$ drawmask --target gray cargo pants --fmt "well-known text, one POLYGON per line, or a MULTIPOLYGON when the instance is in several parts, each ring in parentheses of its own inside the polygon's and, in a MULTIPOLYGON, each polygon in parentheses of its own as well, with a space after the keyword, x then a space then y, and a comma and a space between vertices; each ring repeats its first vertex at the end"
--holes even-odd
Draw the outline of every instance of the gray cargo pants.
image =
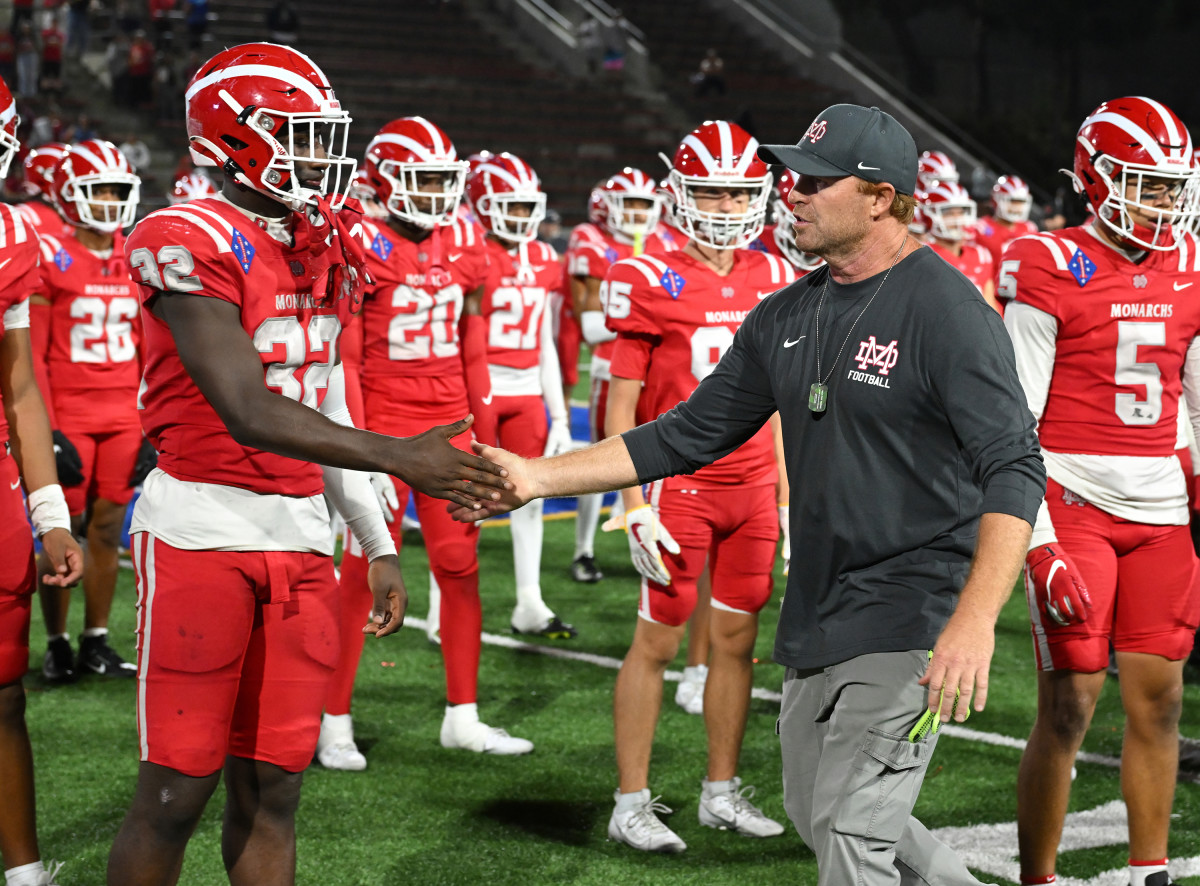
POLYGON ((867 654, 824 669, 805 670, 787 669, 778 729, 781 743, 785 809, 803 840, 816 853, 820 886, 976 886, 980 883, 950 849, 936 839, 911 814, 938 737, 932 735, 915 744, 906 737, 926 707, 927 691, 916 683, 927 667, 928 650, 867 654))

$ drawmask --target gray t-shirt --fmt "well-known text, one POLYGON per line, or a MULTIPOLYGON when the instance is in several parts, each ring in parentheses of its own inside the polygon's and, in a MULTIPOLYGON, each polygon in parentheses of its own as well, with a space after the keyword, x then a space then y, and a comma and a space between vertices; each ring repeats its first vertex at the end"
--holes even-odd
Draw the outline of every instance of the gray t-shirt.
POLYGON ((748 316, 718 366, 689 399, 654 421, 623 435, 642 482, 693 471, 733 450, 779 410, 791 495, 792 562, 776 641, 775 660, 795 668, 824 667, 866 653, 931 648, 956 604, 973 552, 981 513, 1011 514, 1033 523, 1045 489, 1045 473, 1031 416, 1015 371, 1013 350, 1002 321, 965 277, 926 247, 900 261, 855 327, 850 329, 882 280, 882 274, 847 286, 830 281, 820 319, 821 378, 829 377, 827 410, 815 415, 808 407, 810 385, 818 379, 816 312, 829 269, 823 267, 764 300, 748 316))

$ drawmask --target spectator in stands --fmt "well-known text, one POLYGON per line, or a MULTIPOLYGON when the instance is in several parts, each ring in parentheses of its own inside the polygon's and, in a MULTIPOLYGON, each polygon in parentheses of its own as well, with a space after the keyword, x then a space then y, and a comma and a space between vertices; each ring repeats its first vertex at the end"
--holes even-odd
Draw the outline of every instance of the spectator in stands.
POLYGON ((697 98, 705 98, 713 92, 720 96, 725 96, 727 89, 724 71, 724 62, 715 48, 709 48, 700 63, 697 71, 691 78, 695 88, 695 94, 697 98))
POLYGON ((93 124, 87 114, 81 112, 76 119, 62 134, 62 140, 68 143, 76 143, 93 139, 97 137, 93 124))
POLYGON ((153 85, 155 62, 155 48, 146 35, 145 31, 139 30, 134 33, 128 52, 129 103, 135 108, 146 108, 150 106, 153 96, 153 85))
POLYGON ((120 152, 134 169, 134 171, 144 178, 143 170, 149 167, 152 157, 149 148, 140 138, 136 132, 130 132, 118 147, 120 152))
POLYGON ((567 253, 568 239, 563 229, 561 215, 556 209, 547 209, 543 220, 538 227, 537 239, 550 245, 561 255, 567 253))
POLYGON ((295 3, 290 0, 277 0, 274 6, 267 12, 266 23, 270 36, 271 41, 279 44, 290 45, 297 41, 300 29, 300 18, 295 3))
POLYGON ((15 43, 12 33, 8 31, 0 31, 0 75, 6 83, 16 83, 15 48, 15 43))
POLYGON ((129 107, 129 58, 130 38, 126 34, 119 32, 113 36, 106 50, 106 64, 110 79, 113 102, 119 107, 129 107))
POLYGON ((140 10, 133 0, 116 0, 113 16, 115 22, 120 32, 130 35, 143 27, 140 10))
POLYGON ((15 35, 19 34, 23 22, 28 21, 32 28, 34 0, 13 0, 12 5, 13 10, 10 28, 11 33, 15 35))
POLYGON ((154 91, 157 123, 167 123, 176 118, 178 109, 183 107, 183 99, 180 93, 176 69, 165 52, 159 51, 156 57, 154 73, 154 91))
POLYGON ((163 49, 173 43, 173 37, 171 13, 175 10, 177 0, 149 0, 149 10, 151 23, 154 33, 154 43, 157 49, 163 49))
POLYGON ((54 18, 50 18, 47 27, 41 31, 41 90, 55 101, 61 98, 63 84, 62 79, 62 62, 66 37, 54 18))
POLYGON ((32 117, 30 134, 26 143, 31 148, 36 148, 48 143, 60 141, 63 129, 62 120, 54 113, 41 109, 32 117))
POLYGON ((208 22, 209 6, 209 0, 188 0, 185 10, 185 20, 189 37, 189 47, 193 49, 199 49, 206 34, 208 22))
POLYGON ((30 98, 37 94, 39 51, 31 17, 23 19, 17 31, 15 40, 18 93, 22 98, 30 98))
POLYGON ((92 0, 69 0, 68 8, 67 41, 67 57, 78 60, 87 51, 90 34, 90 20, 92 0))

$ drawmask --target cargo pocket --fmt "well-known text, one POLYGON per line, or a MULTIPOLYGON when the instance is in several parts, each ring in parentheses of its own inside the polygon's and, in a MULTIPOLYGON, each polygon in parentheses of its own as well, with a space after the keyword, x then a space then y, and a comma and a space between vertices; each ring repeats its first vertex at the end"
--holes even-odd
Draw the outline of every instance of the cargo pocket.
POLYGON ((901 836, 918 794, 926 766, 935 745, 928 737, 918 742, 911 742, 904 736, 896 736, 870 728, 858 749, 832 824, 833 830, 848 835, 890 843, 896 842, 901 836))

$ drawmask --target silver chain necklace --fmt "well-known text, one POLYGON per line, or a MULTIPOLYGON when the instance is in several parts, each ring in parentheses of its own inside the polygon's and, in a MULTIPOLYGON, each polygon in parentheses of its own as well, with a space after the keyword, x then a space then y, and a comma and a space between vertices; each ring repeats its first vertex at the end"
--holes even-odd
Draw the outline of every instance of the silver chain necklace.
POLYGON ((907 232, 901 245, 875 291, 853 323, 835 357, 828 374, 822 380, 821 373, 819 318, 827 292, 830 274, 826 277, 815 318, 815 344, 818 380, 810 386, 808 408, 815 414, 825 412, 828 402, 828 382, 836 368, 841 355, 858 322, 870 306, 898 261, 908 239, 907 232))

